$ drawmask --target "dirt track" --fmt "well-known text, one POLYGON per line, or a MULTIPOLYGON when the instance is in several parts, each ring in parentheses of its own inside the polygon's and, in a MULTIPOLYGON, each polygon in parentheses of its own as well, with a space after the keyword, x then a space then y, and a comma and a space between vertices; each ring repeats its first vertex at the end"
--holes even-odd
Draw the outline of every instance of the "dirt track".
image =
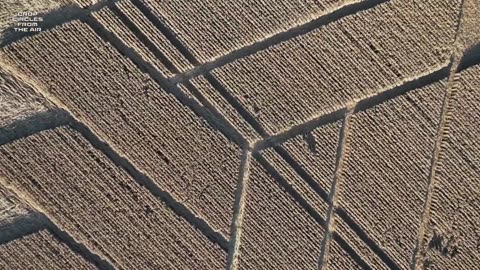
MULTIPOLYGON (((480 4, 477 0, 387 1, 368 0, 299 2, 285 1, 198 1, 194 2, 137 0, 103 1, 71 0, 30 8, 46 13, 44 32, 17 35, 7 26, 0 55, 0 266, 6 269, 23 269, 30 263, 34 269, 332 269, 477 269, 480 264, 480 114, 480 35, 477 29, 480 4), (19 253, 26 253, 31 257, 19 259, 19 253)), ((18 6, 11 6, 11 12, 17 12, 18 6)))

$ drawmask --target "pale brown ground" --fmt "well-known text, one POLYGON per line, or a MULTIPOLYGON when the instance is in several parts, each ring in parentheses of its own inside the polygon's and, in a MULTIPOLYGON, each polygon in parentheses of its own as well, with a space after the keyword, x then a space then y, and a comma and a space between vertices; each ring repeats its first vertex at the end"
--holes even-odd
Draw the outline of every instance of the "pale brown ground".
POLYGON ((6 33, 0 55, 0 269, 353 269, 477 269, 480 264, 480 116, 477 111, 480 104, 480 4, 478 0, 384 1, 337 0, 307 1, 164 1, 142 0, 100 1, 7 1, 0 4, 0 30, 6 33), (9 32, 7 20, 17 11, 42 11, 49 19, 44 32, 26 37, 9 32))

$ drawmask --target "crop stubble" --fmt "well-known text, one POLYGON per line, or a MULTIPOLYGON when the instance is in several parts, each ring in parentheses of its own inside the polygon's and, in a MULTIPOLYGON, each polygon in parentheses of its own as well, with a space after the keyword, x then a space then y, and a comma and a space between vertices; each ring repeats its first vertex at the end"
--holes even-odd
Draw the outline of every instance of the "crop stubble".
POLYGON ((164 1, 160 3, 152 0, 140 0, 142 4, 148 7, 168 28, 172 30, 182 43, 192 50, 195 57, 201 62, 207 62, 234 50, 251 44, 265 38, 312 20, 347 2, 360 2, 358 1, 341 1, 337 0, 317 1, 292 2, 287 0, 275 1, 258 1, 253 4, 246 0, 237 1, 233 0, 223 1, 164 1))
POLYGON ((175 74, 185 71, 193 67, 191 63, 182 55, 178 49, 174 47, 164 34, 154 26, 144 14, 130 1, 122 1, 114 4, 112 7, 105 7, 99 11, 92 14, 96 21, 108 31, 116 36, 128 47, 136 52, 146 62, 150 64, 166 77, 170 77, 175 74))
POLYGON ((328 265, 326 269, 331 270, 359 270, 364 269, 354 261, 338 244, 337 242, 331 241, 329 253, 328 258, 328 265))
POLYGON ((281 144, 284 148, 293 158, 315 181, 318 186, 328 193, 333 179, 335 167, 336 155, 339 140, 341 124, 341 121, 335 121, 335 122, 320 126, 306 133, 294 137, 281 144))
POLYGON ((127 26, 110 8, 106 7, 101 10, 93 13, 93 17, 106 29, 118 37, 124 44, 137 52, 143 60, 149 63, 155 67, 159 71, 169 77, 173 73, 155 56, 153 52, 148 49, 142 42, 127 26))
POLYGON ((460 1, 437 0, 419 3, 411 1, 401 1, 393 0, 364 11, 348 16, 307 33, 235 61, 212 71, 219 80, 269 134, 281 132, 296 124, 302 123, 316 116, 345 107, 348 103, 386 90, 404 82, 447 66, 454 37, 459 9, 460 1))
MULTIPOLYGON (((341 236, 352 249, 355 253, 362 257, 362 258, 372 269, 379 270, 392 270, 382 260, 371 248, 367 243, 361 239, 357 232, 348 225, 344 220, 337 216, 336 215, 334 229, 335 233, 341 236)), ((324 259, 326 264, 328 265, 328 269, 341 269, 342 262, 346 259, 337 258, 346 252, 333 251, 330 249, 338 249, 334 245, 338 245, 331 240, 329 250, 328 257, 324 259), (336 265, 336 261, 340 261, 340 265, 336 265)))
POLYGON ((153 26, 147 17, 133 4, 131 0, 125 0, 117 3, 116 5, 124 14, 128 16, 141 31, 145 35, 149 38, 150 41, 154 43, 157 48, 164 53, 167 58, 171 61, 174 66, 176 70, 171 72, 183 72, 193 67, 192 63, 189 62, 171 43, 160 30, 153 26))
MULTIPOLYGON (((420 222, 427 190, 431 159, 436 138, 442 102, 446 89, 446 82, 443 80, 407 93, 366 110, 358 112, 352 116, 347 141, 349 152, 345 160, 342 176, 343 180, 339 197, 339 206, 347 211, 364 232, 387 253, 400 268, 408 268, 416 240, 416 231, 420 222)), ((355 237, 340 223, 338 233, 348 239, 355 237)), ((337 223, 344 222, 340 218, 337 223)))
POLYGON ((192 209, 194 213, 203 218, 216 230, 228 236, 241 152, 237 146, 182 104, 172 95, 167 93, 148 76, 140 72, 130 61, 125 59, 107 43, 103 41, 85 24, 75 21, 54 30, 30 38, 5 49, 5 54, 28 74, 42 82, 49 93, 61 101, 74 115, 114 148, 121 156, 125 156, 142 172, 151 178, 163 190, 170 193, 175 199, 192 209))
POLYGON ((30 210, 27 206, 20 202, 17 197, 8 190, 1 186, 0 187, 0 228, 14 220, 19 217, 28 215, 32 212, 30 210))
MULTIPOLYGON (((193 86, 217 108, 221 111, 223 115, 240 133, 247 141, 252 142, 259 140, 261 138, 259 134, 255 131, 253 127, 249 125, 248 121, 240 115, 240 114, 219 92, 204 76, 199 76, 189 81, 193 86)), ((208 75, 211 76, 215 78, 213 75, 208 75)))
POLYGON ((78 254, 74 253, 68 246, 61 242, 46 230, 41 231, 31 234, 4 244, 0 246, 0 269, 19 269, 42 270, 46 269, 57 270, 69 269, 88 270, 99 269, 94 265, 87 261, 78 254))
MULTIPOLYGON (((228 235, 240 150, 221 134, 192 113, 98 37, 83 23, 75 22, 5 49, 10 58, 47 86, 50 93, 58 97, 81 120, 180 202, 191 208, 224 235, 228 235), (59 67, 65 72, 60 75, 51 72, 59 67), (137 108, 148 108, 142 114, 137 108), (219 165, 225 174, 217 173, 219 165)), ((343 107, 350 102, 369 96, 447 65, 460 1, 405 2, 393 0, 369 10, 360 12, 216 69, 209 75, 218 80, 270 134, 275 134, 317 116, 343 107), (336 47, 338 43, 349 45, 336 47)), ((352 130, 347 139, 352 152, 345 161, 344 182, 340 191, 340 207, 346 210, 366 233, 402 268, 408 267, 426 189, 429 156, 432 150, 444 84, 443 80, 352 116, 352 130), (395 212, 395 216, 381 214, 395 212)), ((316 266, 324 230, 254 161, 250 175, 253 185, 248 188, 240 255, 239 268, 266 268, 296 265, 303 268, 316 266), (291 251, 287 237, 298 239, 300 244, 291 251), (305 223, 295 224, 295 218, 305 223)), ((475 216, 476 195, 466 196, 472 184, 464 179, 478 179, 474 154, 478 144, 471 136, 475 133, 473 119, 478 119, 473 105, 458 102, 456 114, 467 109, 471 118, 455 121, 452 129, 459 141, 448 141, 445 161, 439 172, 439 183, 435 190, 435 199, 427 242, 425 267, 461 268, 461 261, 473 266, 478 255, 474 241, 464 236, 476 234, 477 223, 463 228, 463 221, 475 216), (466 178, 457 179, 448 170, 466 171, 466 178), (448 183, 463 180, 462 191, 448 183), (458 144, 472 146, 466 153, 456 148, 458 144), (457 207, 439 210, 444 204, 457 207), (459 208, 461 213, 451 216, 459 208)), ((202 9, 187 20, 181 20, 193 7, 180 2, 158 4, 147 0, 141 0, 155 13, 202 63, 321 15, 328 8, 283 4, 281 11, 300 20, 296 21, 278 17, 258 16, 247 22, 235 19, 230 25, 218 18, 233 17, 241 9, 227 8, 218 3, 206 3, 211 9, 202 9), (255 25, 264 23, 270 21, 268 30, 255 25)), ((173 63, 174 69, 168 68, 107 7, 93 15, 99 22, 167 76, 190 69, 191 65, 129 0, 114 4, 173 63)), ((336 122, 288 140, 281 145, 305 171, 328 193, 335 164, 335 153, 340 125, 336 122)), ((272 147, 261 154, 322 217, 326 211, 326 204, 272 147)), ((258 140, 258 135, 247 122, 201 75, 190 82, 250 141, 258 140)), ((337 218, 336 232, 375 269, 388 268, 341 218, 337 218)), ((327 269, 354 269, 360 267, 332 240, 327 269)), ((472 101, 478 96, 478 85, 471 85, 479 71, 469 73, 457 83, 466 89, 457 100, 472 101)), ((270 14, 272 5, 261 2, 252 13, 270 14)), ((130 262, 120 259, 124 265, 146 266, 137 259, 130 262)), ((217 266, 224 262, 220 259, 209 262, 217 266)), ((213 254, 221 254, 215 246, 213 254)), ((328 3, 332 8, 340 3, 328 3)))
POLYGON ((260 152, 261 154, 275 169, 287 182, 291 186, 304 198, 307 202, 311 206, 322 216, 326 215, 327 206, 326 202, 312 189, 302 177, 296 173, 292 167, 273 149, 271 148, 260 152))
POLYGON ((426 255, 422 262, 418 264, 418 268, 431 269, 476 269, 480 260, 480 164, 480 145, 478 125, 480 118, 478 107, 480 100, 480 66, 476 65, 457 74, 453 85, 455 92, 452 102, 452 110, 448 116, 449 126, 448 132, 442 143, 441 154, 436 176, 430 218, 425 236, 427 240, 423 248, 426 255))
POLYGON ((175 213, 136 182, 124 171, 117 167, 78 133, 70 128, 62 127, 52 130, 47 130, 0 147, 0 170, 7 181, 8 185, 32 198, 59 227, 70 234, 78 241, 84 244, 94 252, 108 258, 113 264, 121 269, 145 269, 158 267, 165 269, 179 267, 192 269, 197 266, 202 269, 221 268, 226 261, 226 254, 219 246, 209 241, 204 235, 175 213))
POLYGON ((286 180, 292 187, 294 187, 321 216, 325 216, 327 208, 326 198, 317 193, 319 188, 328 194, 333 177, 335 166, 336 151, 339 137, 341 121, 337 121, 332 123, 321 126, 303 134, 298 135, 275 147, 281 149, 280 152, 273 148, 260 151, 262 155, 286 180), (314 183, 318 188, 314 188, 308 184, 306 180, 301 177, 280 153, 284 152, 292 158, 298 165, 294 165, 299 167, 312 177, 314 183))

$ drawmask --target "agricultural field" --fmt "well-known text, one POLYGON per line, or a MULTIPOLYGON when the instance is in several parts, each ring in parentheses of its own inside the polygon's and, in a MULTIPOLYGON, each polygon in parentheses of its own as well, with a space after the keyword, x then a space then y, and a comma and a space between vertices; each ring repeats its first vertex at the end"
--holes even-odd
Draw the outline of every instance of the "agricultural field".
POLYGON ((416 237, 416 229, 420 223, 428 187, 431 158, 435 145, 435 139, 438 128, 442 105, 442 100, 446 86, 445 80, 411 91, 406 94, 365 110, 353 114, 350 120, 342 173, 338 183, 339 189, 338 205, 351 215, 353 219, 374 242, 381 243, 381 247, 402 270, 408 268, 411 253, 415 245, 416 237))
POLYGON ((0 187, 0 228, 3 228, 11 224, 17 218, 29 215, 31 213, 30 209, 19 200, 12 192, 8 190, 3 187, 0 187))
POLYGON ((461 1, 429 1, 418 5, 415 1, 393 0, 352 16, 348 16, 309 32, 232 62, 213 70, 213 74, 242 105, 267 134, 272 135, 285 131, 289 127, 342 108, 351 103, 393 88, 398 85, 446 67, 450 57, 449 49, 454 41, 457 18, 461 1), (319 38, 326 42, 318 42, 319 38))
POLYGON ((249 183, 245 190, 246 194, 242 228, 240 239, 241 244, 238 253, 238 269, 278 269, 282 268, 295 269, 315 269, 320 252, 320 244, 324 230, 307 211, 304 210, 280 184, 276 182, 266 169, 258 161, 253 161, 249 170, 249 183))
POLYGON ((220 2, 214 1, 170 1, 161 2, 150 0, 140 0, 140 5, 149 9, 151 13, 172 30, 179 40, 188 47, 199 62, 207 62, 220 57, 230 52, 252 44, 266 38, 308 22, 339 8, 344 5, 362 1, 360 0, 347 0, 309 1, 293 2, 285 0, 276 0, 258 1, 253 5, 248 1, 244 0, 238 1, 229 0, 220 2))
POLYGON ((224 235, 228 235, 232 212, 234 193, 241 153, 240 148, 202 118, 197 115, 149 77, 143 74, 131 61, 124 58, 109 45, 101 40, 88 25, 79 22, 75 22, 64 26, 56 32, 49 32, 36 36, 28 41, 9 48, 4 52, 16 62, 23 62, 26 74, 37 74, 43 82, 47 82, 48 95, 55 95, 60 103, 96 134, 101 134, 101 140, 106 142, 122 156, 131 161, 137 169, 158 184, 161 189, 170 193, 174 199, 192 208, 197 215, 204 219, 224 235), (60 67, 64 74, 58 77, 53 71, 60 67), (55 58, 47 58, 52 50, 56 51, 55 58), (109 73, 116 74, 114 78, 107 79, 109 73), (62 48, 57 48, 54 44, 63 43, 62 48), (39 57, 29 58, 28 54, 35 54, 39 57), (91 69, 81 68, 89 64, 91 69), (87 47, 97 49, 91 52, 87 47))
POLYGON ((477 269, 480 264, 480 126, 480 37, 478 30, 480 7, 477 0, 431 1, 396 0, 244 1, 63 0, 59 1, 9 1, 0 4, 0 31, 8 31, 9 38, 0 37, 0 269, 227 269, 410 270, 477 269), (12 28, 5 22, 13 13, 35 11, 46 20, 43 31, 11 35, 12 28))
POLYGON ((96 149, 79 133, 67 127, 60 127, 53 130, 44 131, 15 142, 2 146, 0 150, 1 156, 0 168, 6 179, 6 185, 30 198, 32 203, 42 210, 63 230, 71 234, 73 238, 84 244, 95 253, 103 256, 116 267, 123 269, 168 268, 174 263, 176 267, 191 269, 195 266, 206 269, 215 269, 224 265, 225 253, 218 245, 212 242, 184 219, 176 214, 172 209, 131 178, 129 174, 115 165, 102 153, 96 149), (49 170, 53 165, 56 170, 49 170))
POLYGON ((353 260, 349 257, 348 253, 344 252, 336 243, 332 243, 330 254, 327 268, 333 270, 349 269, 354 270, 359 270, 363 268, 360 266, 353 260))
POLYGON ((87 261, 78 254, 71 250, 68 246, 61 242, 46 230, 40 231, 0 246, 0 250, 2 255, 0 259, 0 267, 3 269, 28 269, 37 270, 50 269, 54 270, 69 269, 94 270, 99 268, 87 261))
POLYGON ((479 130, 478 125, 480 117, 478 106, 480 99, 480 83, 478 79, 480 75, 480 65, 457 74, 454 84, 456 95, 451 104, 451 115, 448 116, 450 123, 448 135, 442 143, 444 150, 440 158, 440 162, 436 172, 436 184, 434 188, 431 211, 427 225, 423 249, 425 252, 419 261, 424 265, 425 269, 452 269, 459 268, 473 269, 478 266, 480 258, 480 219, 478 210, 480 206, 480 160, 479 156, 480 148, 479 130))

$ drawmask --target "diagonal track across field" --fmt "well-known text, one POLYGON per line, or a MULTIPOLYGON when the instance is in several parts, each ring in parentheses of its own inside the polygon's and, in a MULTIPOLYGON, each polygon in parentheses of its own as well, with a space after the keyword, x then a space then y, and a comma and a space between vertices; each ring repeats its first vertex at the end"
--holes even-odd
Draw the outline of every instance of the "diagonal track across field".
POLYGON ((321 246, 321 253, 319 259, 319 269, 323 270, 327 268, 330 243, 332 236, 332 234, 335 230, 335 210, 337 207, 337 199, 340 192, 342 176, 343 165, 348 154, 348 141, 350 120, 354 109, 350 107, 345 115, 340 133, 340 137, 336 153, 337 157, 334 174, 334 178, 331 184, 330 193, 328 197, 329 205, 327 212, 326 223, 325 227, 326 231, 321 246))
MULTIPOLYGON (((205 119, 215 128, 220 130, 228 137, 240 145, 246 145, 246 141, 238 132, 223 116, 215 107, 191 86, 187 85, 187 88, 191 89, 193 95, 203 104, 199 104, 196 100, 186 96, 183 92, 179 90, 178 86, 172 84, 157 70, 149 63, 143 60, 134 50, 130 48, 112 33, 107 30, 94 18, 89 16, 83 19, 100 37, 111 44, 123 55, 132 61, 139 69, 148 74, 164 89, 175 96, 181 103, 189 107, 194 112, 205 119)), ((131 30, 138 36, 140 33, 133 28, 131 30)), ((132 22, 126 21, 127 27, 132 22)), ((122 16, 121 18, 128 20, 128 18, 122 16)), ((140 40, 143 40, 140 36, 140 40)))
MULTIPOLYGON (((192 64, 196 65, 193 69, 177 75, 169 80, 138 56, 135 51, 129 48, 89 16, 91 12, 97 10, 104 5, 108 5, 144 44, 170 69, 175 73, 179 72, 164 55, 143 35, 113 3, 116 1, 105 1, 84 15, 83 20, 89 24, 102 38, 112 44, 115 48, 132 61, 143 71, 147 73, 163 87, 198 114, 208 120, 211 125, 219 129, 231 139, 244 147, 248 145, 245 139, 212 104, 189 83, 190 79, 203 74, 207 79, 221 94, 264 139, 253 144, 250 150, 254 158, 265 167, 280 184, 323 226, 327 228, 332 215, 336 214, 348 224, 372 250, 392 269, 399 269, 383 250, 374 243, 368 236, 343 209, 334 209, 334 195, 328 196, 326 191, 319 187, 291 156, 279 144, 295 136, 324 124, 339 120, 347 114, 347 108, 341 108, 326 114, 319 115, 306 122, 291 127, 277 134, 269 135, 254 118, 209 72, 216 68, 299 35, 306 33, 331 22, 365 9, 371 8, 386 1, 365 1, 346 5, 330 13, 308 23, 298 26, 222 56, 208 63, 200 64, 183 44, 138 0, 132 1, 192 64), (272 146, 302 178, 316 191, 323 200, 330 204, 329 214, 326 221, 294 190, 288 184, 258 152, 272 146), (183 82, 200 102, 200 104, 181 93, 176 85, 183 82)), ((92 144, 103 152, 118 165, 124 168, 140 183, 148 188, 155 195, 168 203, 179 215, 184 217, 195 226, 200 228, 202 232, 215 242, 219 243, 224 249, 231 249, 230 259, 233 263, 235 255, 227 240, 214 231, 202 220, 197 219, 186 207, 174 201, 168 193, 163 192, 147 177, 140 172, 124 158, 119 155, 96 135, 88 129, 87 125, 72 118, 70 124, 84 135, 92 144)), ((366 109, 419 87, 432 83, 448 76, 450 70, 456 70, 458 65, 451 63, 447 66, 440 66, 416 77, 408 79, 397 85, 393 85, 375 95, 362 98, 356 102, 355 111, 366 109)), ((338 234, 333 231, 330 237, 339 243, 352 257, 360 265, 366 269, 371 269, 363 260, 338 234)), ((46 129, 52 128, 48 123, 39 129, 23 134, 15 133, 7 139, 0 140, 0 144, 46 129)), ((240 205, 235 216, 241 221, 241 205, 242 195, 240 191, 236 204, 240 205)), ((234 246, 238 245, 239 237, 235 232, 233 240, 234 246)), ((432 164, 436 163, 435 157, 438 153, 434 154, 432 164)), ((460 67, 463 69, 471 65, 470 63, 460 67)), ((49 123, 54 127, 59 123, 49 123)), ((443 123, 440 128, 439 135, 442 131, 443 123)), ((335 192, 335 186, 330 192, 335 192)))
POLYGON ((462 0, 460 12, 456 24, 456 30, 449 67, 447 86, 444 96, 438 129, 436 137, 435 146, 432 155, 429 175, 428 178, 428 188, 421 219, 418 229, 416 242, 412 257, 410 266, 412 270, 416 270, 421 254, 420 250, 424 243, 425 232, 430 215, 430 209, 432 205, 432 201, 436 178, 437 169, 441 164, 441 152, 444 148, 443 145, 443 141, 447 134, 448 134, 451 118, 449 114, 452 109, 451 102, 456 93, 454 85, 456 75, 459 71, 460 63, 461 59, 467 57, 459 54, 457 47, 459 35, 459 31, 462 23, 464 0, 462 0))
POLYGON ((9 189, 19 197, 22 201, 32 207, 35 212, 29 214, 25 216, 15 219, 11 225, 10 223, 11 230, 2 231, 0 238, 0 245, 15 240, 44 229, 48 230, 55 238, 67 245, 70 249, 84 258, 85 260, 90 262, 97 266, 99 270, 113 270, 115 269, 111 263, 98 255, 90 251, 86 246, 81 243, 77 242, 74 238, 57 226, 55 220, 51 220, 39 206, 28 196, 17 190, 13 187, 9 187, 8 183, 4 179, 0 177, 0 185, 1 185, 9 189))
POLYGON ((18 136, 1 142, 0 145, 8 143, 25 137, 41 131, 67 125, 79 132, 85 138, 96 148, 106 155, 113 163, 122 168, 136 181, 141 185, 148 189, 153 195, 165 203, 178 215, 185 218, 191 225, 197 228, 212 241, 220 245, 224 250, 228 250, 228 241, 219 233, 211 228, 206 221, 198 217, 182 204, 178 202, 168 193, 163 191, 148 177, 138 170, 127 159, 122 156, 106 142, 89 129, 87 125, 79 121, 69 112, 63 109, 63 105, 57 101, 50 99, 54 105, 58 106, 58 109, 53 109, 49 114, 62 116, 58 118, 52 117, 46 118, 42 123, 35 125, 39 127, 33 129, 33 133, 23 134, 22 123, 24 120, 19 121, 20 123, 13 126, 18 126, 21 130, 16 133, 18 136))
POLYGON ((237 186, 237 191, 235 195, 235 199, 234 210, 231 227, 231 231, 232 239, 229 244, 229 247, 227 261, 227 270, 236 270, 237 268, 240 240, 242 232, 244 211, 245 205, 246 195, 246 191, 248 187, 249 179, 249 172, 251 164, 252 153, 250 148, 243 150, 242 158, 239 171, 239 176, 237 186))
MULTIPOLYGON (((225 99, 236 109, 240 112, 240 113, 257 132, 264 137, 268 137, 265 131, 261 126, 254 118, 251 114, 244 109, 212 75, 206 74, 205 76, 215 89, 220 92, 225 99)), ((137 1, 132 1, 138 5, 147 18, 151 18, 152 22, 192 64, 198 64, 199 63, 182 43, 157 19, 153 15, 146 12, 146 8, 141 6, 141 4, 137 1)), ((285 182, 284 185, 292 196, 298 201, 304 201, 300 204, 314 217, 317 217, 316 221, 325 226, 323 219, 318 219, 318 213, 314 215, 315 211, 313 208, 309 207, 307 202, 303 199, 301 195, 297 193, 285 182)), ((285 159, 289 160, 289 164, 297 171, 303 169, 292 159, 288 159, 288 153, 275 147, 275 150, 285 159)), ((378 255, 386 264, 392 266, 392 269, 399 269, 387 255, 384 253, 378 255)), ((256 155, 256 149, 254 149, 255 158, 265 167, 270 167, 270 173, 274 171, 273 167, 269 166, 268 162, 259 155, 256 155)), ((326 192, 319 187, 313 188, 323 195, 325 201, 329 202, 329 199, 325 197, 326 192)), ((372 248, 375 251, 382 250, 376 246, 372 248)), ((311 186, 315 186, 312 179, 310 182, 311 186)), ((302 172, 304 176, 309 175, 305 172, 302 172)), ((234 243, 239 239, 233 238, 234 243)), ((356 257, 359 255, 352 254, 352 257, 356 257)), ((280 180, 282 177, 273 177, 280 180)), ((362 232, 357 232, 357 234, 365 234, 362 232)), ((369 246, 371 246, 373 242, 370 242, 369 246)), ((364 262, 359 264, 364 266, 364 262)), ((139 31, 133 31, 135 34, 139 31)))

